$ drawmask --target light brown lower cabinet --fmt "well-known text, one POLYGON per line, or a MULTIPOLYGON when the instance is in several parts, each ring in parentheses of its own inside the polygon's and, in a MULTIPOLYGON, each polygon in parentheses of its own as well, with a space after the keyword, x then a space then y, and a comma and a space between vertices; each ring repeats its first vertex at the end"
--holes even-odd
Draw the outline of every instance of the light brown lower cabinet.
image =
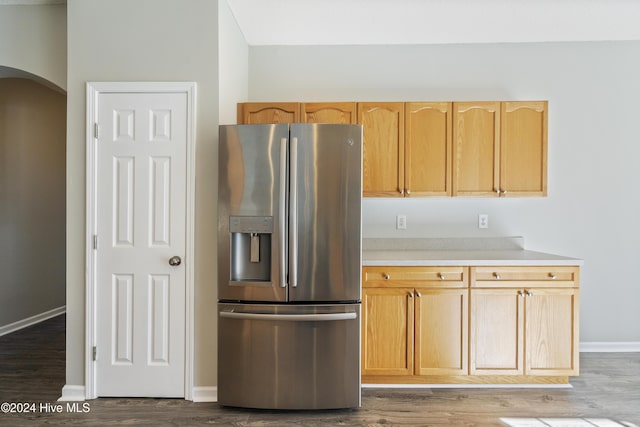
POLYGON ((363 272, 362 350, 362 374, 364 383, 393 382, 394 378, 405 378, 405 382, 413 382, 421 376, 442 375, 465 375, 468 371, 468 310, 467 267, 364 267, 363 272))
POLYGON ((475 267, 471 268, 470 313, 470 374, 475 375, 573 376, 579 373, 579 310, 578 267, 556 267, 475 267))
POLYGON ((364 384, 393 383, 568 383, 568 376, 578 375, 579 315, 579 267, 363 267, 362 348, 362 380, 364 384))

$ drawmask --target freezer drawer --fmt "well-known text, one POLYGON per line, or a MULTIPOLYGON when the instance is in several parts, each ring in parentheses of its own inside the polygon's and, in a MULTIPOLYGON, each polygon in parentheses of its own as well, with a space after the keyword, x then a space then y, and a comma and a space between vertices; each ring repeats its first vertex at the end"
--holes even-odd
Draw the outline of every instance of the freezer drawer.
POLYGON ((354 408, 360 406, 360 304, 326 305, 250 305, 219 303, 218 392, 218 401, 220 405, 267 409, 313 409, 354 408))

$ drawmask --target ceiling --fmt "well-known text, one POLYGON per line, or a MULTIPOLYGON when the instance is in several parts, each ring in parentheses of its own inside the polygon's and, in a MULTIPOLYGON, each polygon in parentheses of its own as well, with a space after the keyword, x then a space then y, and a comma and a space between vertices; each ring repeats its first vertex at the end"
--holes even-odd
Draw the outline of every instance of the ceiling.
POLYGON ((518 42, 629 40, 640 40, 640 1, 636 0, 227 0, 249 45, 330 45, 484 43, 518 42))
MULTIPOLYGON (((371 44, 421 44, 586 41, 640 40, 640 0, 226 0, 230 7, 249 45, 348 45, 371 44)), ((0 5, 41 5, 66 4, 66 0, 0 0, 0 5)))

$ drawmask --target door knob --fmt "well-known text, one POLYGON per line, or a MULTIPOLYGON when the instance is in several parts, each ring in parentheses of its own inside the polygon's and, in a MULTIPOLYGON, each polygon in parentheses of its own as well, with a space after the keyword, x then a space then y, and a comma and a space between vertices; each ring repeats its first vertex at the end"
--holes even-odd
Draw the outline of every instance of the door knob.
POLYGON ((179 266, 181 263, 181 258, 178 256, 174 256, 169 259, 169 265, 174 266, 179 266))

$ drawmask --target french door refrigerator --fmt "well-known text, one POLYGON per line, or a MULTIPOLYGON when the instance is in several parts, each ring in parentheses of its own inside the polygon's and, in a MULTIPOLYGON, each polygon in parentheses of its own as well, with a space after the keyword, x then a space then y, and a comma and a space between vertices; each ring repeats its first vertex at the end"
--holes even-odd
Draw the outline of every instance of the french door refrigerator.
POLYGON ((219 140, 218 279, 218 401, 220 405, 267 409, 315 409, 360 407, 361 207, 362 181, 362 127, 357 125, 312 124, 220 125, 219 140))

